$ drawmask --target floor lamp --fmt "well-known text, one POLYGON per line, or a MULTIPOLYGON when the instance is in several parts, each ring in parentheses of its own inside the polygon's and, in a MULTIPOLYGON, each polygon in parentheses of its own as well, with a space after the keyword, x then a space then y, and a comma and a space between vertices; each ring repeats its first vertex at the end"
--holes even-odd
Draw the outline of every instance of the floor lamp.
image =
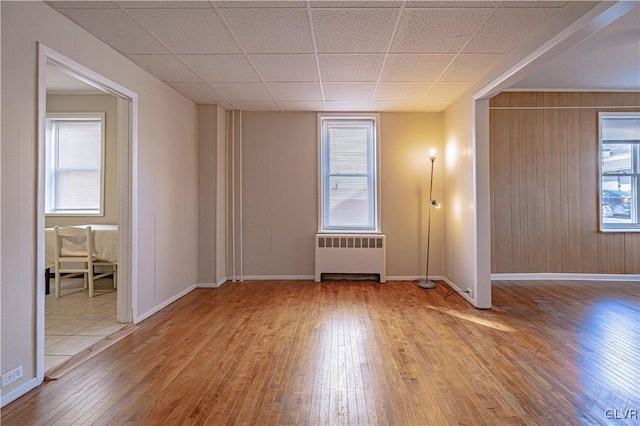
POLYGON ((431 208, 432 206, 438 209, 441 207, 441 204, 436 201, 433 197, 432 193, 433 181, 433 175, 434 163, 437 157, 435 153, 435 150, 431 150, 430 155, 431 165, 430 182, 429 197, 428 220, 427 250, 426 261, 426 270, 425 279, 418 282, 418 286, 424 289, 432 289, 436 287, 435 282, 429 279, 429 254, 430 244, 431 222, 431 208))

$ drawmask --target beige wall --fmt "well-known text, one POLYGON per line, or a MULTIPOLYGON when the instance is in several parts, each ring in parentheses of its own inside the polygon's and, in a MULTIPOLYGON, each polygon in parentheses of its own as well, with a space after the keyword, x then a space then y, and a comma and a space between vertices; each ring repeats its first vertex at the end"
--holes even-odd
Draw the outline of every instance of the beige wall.
POLYGON ((194 104, 58 13, 41 2, 2 2, 1 29, 2 80, 1 191, 0 198, 2 214, 1 233, 1 344, 2 374, 20 365, 24 367, 24 377, 2 389, 3 403, 8 394, 22 393, 41 380, 36 375, 35 323, 36 277, 36 192, 36 61, 37 43, 40 42, 138 94, 138 124, 133 171, 135 216, 133 226, 135 231, 134 274, 137 278, 133 311, 138 318, 153 312, 173 298, 190 289, 196 281, 197 257, 196 109, 194 104))
MULTIPOLYGON (((308 277, 314 275, 314 256, 313 243, 318 221, 317 118, 316 113, 246 113, 242 114, 242 272, 245 277, 266 276, 308 277)), ((380 120, 382 216, 382 231, 387 237, 387 276, 413 278, 424 275, 425 268, 429 167, 428 152, 431 147, 442 153, 443 139, 443 119, 440 113, 383 113, 380 120)), ((442 210, 433 210, 430 275, 440 275, 442 271, 442 210)), ((442 160, 435 162, 434 197, 443 199, 442 160)), ((239 276, 240 262, 237 258, 236 267, 239 276)))
POLYGON ((117 162, 117 99, 111 95, 59 95, 47 95, 47 112, 55 113, 100 112, 105 112, 105 159, 104 164, 105 168, 104 199, 104 216, 46 216, 45 221, 45 227, 51 227, 56 225, 63 226, 92 223, 118 224, 117 162))
POLYGON ((224 109, 215 105, 198 105, 198 286, 217 286, 227 276, 226 267, 226 189, 227 185, 226 162, 226 117, 224 109))
POLYGON ((439 113, 382 113, 380 122, 382 215, 382 229, 387 239, 387 277, 406 278, 410 279, 425 275, 429 194, 430 167, 429 151, 434 148, 438 156, 434 164, 434 174, 433 197, 444 206, 440 209, 431 209, 431 231, 429 269, 429 276, 442 276, 443 219, 445 210, 449 208, 443 201, 443 175, 444 169, 443 156, 443 115, 439 113))
POLYGON ((517 92, 501 94, 491 100, 491 207, 492 273, 577 273, 600 274, 640 274, 640 232, 608 233, 599 232, 598 181, 598 157, 599 153, 598 112, 640 111, 640 93, 533 93, 517 92))

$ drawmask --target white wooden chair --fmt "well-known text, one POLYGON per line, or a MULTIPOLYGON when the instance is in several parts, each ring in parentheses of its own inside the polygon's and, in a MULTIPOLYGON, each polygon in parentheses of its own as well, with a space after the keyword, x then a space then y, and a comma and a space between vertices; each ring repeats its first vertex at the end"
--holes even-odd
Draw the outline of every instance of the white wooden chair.
POLYGON ((93 252, 93 235, 90 226, 82 227, 71 226, 63 227, 54 226, 55 250, 55 296, 60 298, 60 282, 62 273, 70 273, 75 275, 84 274, 84 287, 89 289, 89 297, 94 297, 94 280, 102 278, 113 274, 113 287, 117 288, 117 265, 97 259, 93 252), (94 274, 94 266, 110 266, 113 270, 105 273, 94 274), (78 264, 83 265, 78 268, 78 264), (67 266, 64 264, 72 264, 67 266))

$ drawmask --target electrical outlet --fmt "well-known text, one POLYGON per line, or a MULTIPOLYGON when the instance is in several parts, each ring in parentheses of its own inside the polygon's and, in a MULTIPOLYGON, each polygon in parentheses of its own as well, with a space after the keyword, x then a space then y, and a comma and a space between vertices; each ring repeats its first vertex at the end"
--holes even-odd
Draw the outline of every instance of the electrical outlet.
POLYGON ((473 297, 472 289, 468 287, 467 290, 467 292, 470 298, 474 298, 473 297))
POLYGON ((23 377, 23 367, 21 364, 20 366, 2 375, 2 387, 4 387, 14 382, 23 377))

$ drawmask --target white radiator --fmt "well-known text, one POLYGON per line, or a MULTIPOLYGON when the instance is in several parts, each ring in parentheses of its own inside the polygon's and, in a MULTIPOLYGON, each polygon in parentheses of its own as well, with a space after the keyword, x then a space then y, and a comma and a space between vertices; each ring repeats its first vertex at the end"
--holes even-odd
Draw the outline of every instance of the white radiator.
POLYGON ((357 234, 316 234, 315 243, 315 281, 320 282, 322 273, 359 274, 379 274, 381 284, 386 281, 386 245, 385 236, 380 234, 371 235, 357 234))

